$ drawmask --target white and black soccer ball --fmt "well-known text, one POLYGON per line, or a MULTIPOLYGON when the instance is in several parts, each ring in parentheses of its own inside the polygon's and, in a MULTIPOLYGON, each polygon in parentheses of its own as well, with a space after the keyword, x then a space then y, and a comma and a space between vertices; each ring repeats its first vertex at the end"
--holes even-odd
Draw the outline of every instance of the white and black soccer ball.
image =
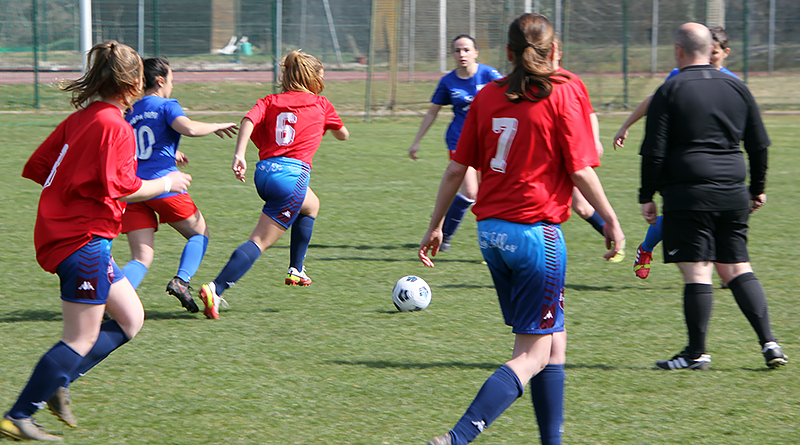
POLYGON ((392 300, 396 308, 401 312, 418 311, 426 309, 429 305, 431 300, 432 294, 430 287, 421 277, 413 276, 406 276, 398 280, 393 289, 392 294, 392 300))

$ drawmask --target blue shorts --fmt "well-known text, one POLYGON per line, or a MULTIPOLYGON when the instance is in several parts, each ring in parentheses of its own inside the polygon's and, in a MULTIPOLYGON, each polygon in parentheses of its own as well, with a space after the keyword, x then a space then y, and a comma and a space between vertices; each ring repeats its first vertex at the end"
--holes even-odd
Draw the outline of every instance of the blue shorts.
POLYGON ((112 239, 93 237, 91 241, 72 254, 59 264, 56 272, 60 278, 61 296, 62 300, 75 303, 96 304, 106 304, 111 284, 123 279, 124 275, 111 256, 112 239))
POLYGON ((283 157, 275 157, 258 162, 254 176, 254 180, 258 194, 265 202, 262 212, 280 224, 287 229, 296 220, 306 195, 310 179, 310 166, 302 161, 296 159, 283 157))
POLYGON ((563 234, 559 225, 541 222, 533 224, 519 224, 496 219, 478 221, 479 245, 490 270, 498 296, 505 323, 513 328, 514 334, 550 334, 564 330, 564 313, 563 308, 567 255, 563 234))

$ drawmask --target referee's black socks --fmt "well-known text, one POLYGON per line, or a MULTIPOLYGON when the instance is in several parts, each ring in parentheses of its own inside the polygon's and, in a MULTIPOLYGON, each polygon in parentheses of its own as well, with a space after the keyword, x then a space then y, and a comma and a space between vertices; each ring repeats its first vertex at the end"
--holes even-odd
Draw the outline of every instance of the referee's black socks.
POLYGON ((765 292, 760 282, 752 272, 748 272, 741 275, 730 281, 728 285, 735 299, 741 310, 748 320, 758 336, 761 347, 767 342, 776 340, 772 335, 765 292))
POLYGON ((697 358, 706 352, 705 345, 706 336, 712 311, 713 303, 713 285, 709 284, 690 283, 685 285, 684 290, 684 311, 689 340, 687 349, 687 353, 693 358, 697 358))

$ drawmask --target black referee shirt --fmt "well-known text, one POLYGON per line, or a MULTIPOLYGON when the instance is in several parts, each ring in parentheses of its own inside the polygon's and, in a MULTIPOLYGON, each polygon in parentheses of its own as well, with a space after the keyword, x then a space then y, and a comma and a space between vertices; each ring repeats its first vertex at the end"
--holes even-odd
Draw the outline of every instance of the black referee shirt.
POLYGON ((663 84, 655 93, 648 110, 645 136, 640 153, 642 159, 639 203, 651 202, 656 191, 660 192, 663 198, 663 211, 680 210, 700 210, 705 211, 734 210, 748 207, 751 195, 763 194, 767 165, 767 148, 770 142, 754 98, 743 82, 717 70, 711 65, 698 65, 687 67, 663 84), (747 170, 739 141, 743 141, 750 165, 750 189, 745 184, 747 170))

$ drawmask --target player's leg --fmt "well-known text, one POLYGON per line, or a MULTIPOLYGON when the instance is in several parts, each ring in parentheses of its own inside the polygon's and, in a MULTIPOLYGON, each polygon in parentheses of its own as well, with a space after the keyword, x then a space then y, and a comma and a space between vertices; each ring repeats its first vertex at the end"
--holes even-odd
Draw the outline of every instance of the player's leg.
POLYGON ((308 187, 299 215, 291 226, 290 259, 290 263, 285 282, 286 285, 291 285, 308 286, 312 282, 305 272, 304 262, 313 232, 313 228, 315 221, 320 209, 320 201, 317 195, 308 187))
POLYGON ((155 211, 149 207, 148 202, 128 203, 122 218, 122 233, 127 235, 129 247, 131 252, 131 260, 121 269, 135 290, 139 286, 152 263, 154 256, 154 234, 157 230, 158 222, 155 211))
POLYGON ((582 194, 576 187, 573 187, 572 196, 572 208, 574 212, 583 219, 602 235, 604 235, 603 230, 606 222, 597 214, 595 210, 582 194))
POLYGON ((754 273, 749 261, 746 244, 747 240, 747 221, 749 217, 749 211, 745 210, 739 212, 724 212, 727 223, 720 223, 717 235, 718 239, 718 248, 716 269, 723 281, 730 289, 739 307, 757 334, 767 365, 772 368, 787 364, 787 358, 781 349, 772 333, 767 301, 765 292, 760 282, 754 273))
POLYGON ((650 270, 653 250, 657 244, 661 242, 662 238, 662 219, 663 215, 659 215, 655 224, 649 225, 644 242, 638 247, 634 264, 634 271, 638 278, 645 279, 648 277, 650 270))
POLYGON ((561 445, 561 439, 563 420, 564 392, 565 388, 565 366, 567 337, 566 330, 553 334, 552 344, 549 362, 542 370, 531 379, 531 396, 539 428, 542 445, 561 445))
POLYGON ((450 248, 450 240, 457 230, 466 213, 475 202, 479 185, 478 172, 473 168, 469 166, 462 182, 460 193, 457 194, 445 217, 443 225, 443 233, 444 237, 442 246, 440 247, 440 251, 448 251, 450 248))
MULTIPOLYGON (((170 280, 166 288, 167 293, 176 297, 187 310, 193 313, 198 312, 198 308, 191 295, 189 283, 199 268, 207 249, 209 232, 204 217, 198 209, 191 216, 176 222, 167 222, 187 240, 181 254, 178 271, 174 278, 170 280)), ((192 207, 196 208, 192 202, 192 207)))

